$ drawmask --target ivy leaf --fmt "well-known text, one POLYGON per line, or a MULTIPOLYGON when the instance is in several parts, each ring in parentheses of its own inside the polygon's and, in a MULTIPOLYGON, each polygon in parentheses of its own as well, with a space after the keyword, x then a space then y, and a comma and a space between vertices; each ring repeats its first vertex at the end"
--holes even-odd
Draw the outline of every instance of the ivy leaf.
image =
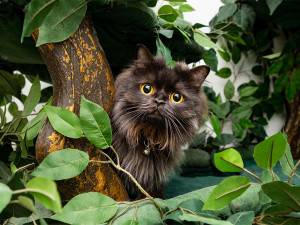
POLYGON ((271 169, 275 166, 278 161, 285 153, 287 143, 286 139, 281 132, 278 132, 278 133, 261 142, 255 146, 254 153, 254 158, 258 166, 259 166, 264 169, 271 169))
POLYGON ((215 115, 211 115, 211 122, 214 130, 216 134, 220 141, 220 136, 222 128, 222 126, 219 120, 215 115))
POLYGON ((216 72, 216 76, 217 75, 222 78, 226 78, 230 77, 232 73, 231 72, 230 68, 226 67, 223 68, 216 72))
POLYGON ((65 136, 72 138, 81 138, 83 134, 80 124, 80 121, 78 117, 72 112, 67 109, 53 106, 45 106, 47 105, 43 106, 47 114, 49 120, 54 129, 65 136))
POLYGON ((270 14, 271 16, 276 9, 283 1, 284 0, 266 0, 266 2, 270 10, 270 14))
POLYGON ((103 108, 97 104, 94 103, 88 100, 86 100, 82 95, 81 99, 80 116, 80 120, 81 126, 87 139, 97 147, 102 149, 106 149, 110 147, 112 139, 112 135, 111 131, 110 120, 107 114, 103 108))
POLYGON ((11 199, 12 195, 12 190, 6 185, 2 183, 0 183, 0 214, 6 206, 7 206, 11 199))
POLYGON ((111 198, 104 195, 100 193, 93 192, 86 193, 80 194, 71 199, 64 207, 60 213, 55 215, 50 218, 56 220, 66 223, 71 224, 102 224, 110 219, 116 214, 117 210, 117 205, 115 201, 111 198))
POLYGON ((224 151, 217 153, 214 154, 214 159, 215 165, 217 169, 223 172, 240 172, 244 166, 243 161, 239 152, 232 148, 231 148, 224 151), (241 168, 239 168, 237 167, 231 164, 231 163, 235 164, 241 168))
POLYGON ((61 211, 61 200, 58 192, 57 187, 55 182, 46 178, 38 177, 32 179, 28 182, 26 187, 27 189, 39 191, 45 193, 45 194, 38 193, 30 191, 28 192, 32 195, 42 203, 45 207, 46 208, 51 210, 57 213, 61 211))
POLYGON ((274 181, 276 182, 267 183, 262 185, 262 189, 265 194, 270 198, 272 199, 272 201, 288 207, 295 210, 300 211, 300 188, 299 186, 295 186, 293 187, 284 182, 280 181, 274 181))
POLYGON ((39 32, 39 36, 37 41, 36 46, 40 46, 42 44, 52 42, 59 42, 64 40, 71 36, 78 28, 80 24, 86 13, 87 7, 87 1, 83 0, 71 0, 73 1, 65 0, 55 1, 55 4, 51 10, 47 15, 40 27, 39 32))
POLYGON ((203 210, 216 210, 221 209, 228 205, 228 203, 243 194, 249 187, 251 183, 250 178, 246 177, 231 176, 223 180, 220 184, 215 187, 207 199, 204 205, 203 210))
POLYGON ((169 22, 173 22, 177 19, 178 15, 178 14, 174 8, 171 6, 169 5, 165 5, 161 7, 158 11, 158 16, 163 19, 169 22))
POLYGON ((89 162, 89 155, 82 151, 75 149, 65 149, 56 151, 46 156, 46 157, 33 173, 31 173, 32 176, 50 178, 48 179, 57 180, 68 179, 74 177, 78 175, 85 169, 89 162), (63 173, 60 171, 64 171, 63 173))
POLYGON ((235 88, 233 84, 230 80, 228 80, 224 88, 224 94, 226 98, 227 99, 229 100, 234 96, 235 88))

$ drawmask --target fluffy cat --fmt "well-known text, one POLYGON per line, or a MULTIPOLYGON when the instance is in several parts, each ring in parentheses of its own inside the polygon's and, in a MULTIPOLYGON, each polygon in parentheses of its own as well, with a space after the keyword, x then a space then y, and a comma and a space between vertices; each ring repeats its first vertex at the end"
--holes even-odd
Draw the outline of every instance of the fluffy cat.
MULTIPOLYGON (((164 59, 160 57, 153 57, 146 47, 142 45, 138 45, 137 56, 137 60, 120 74, 115 81, 115 87, 114 106, 111 119, 112 123, 113 140, 112 144, 119 155, 121 167, 131 173, 139 183, 151 196, 163 198, 163 190, 164 184, 169 173, 173 171, 180 163, 183 153, 180 147, 185 144, 193 140, 199 129, 199 125, 202 120, 207 108, 207 102, 205 97, 201 90, 201 85, 207 76, 210 70, 208 66, 199 66, 190 70, 186 64, 181 62, 176 64, 174 68, 167 66, 164 59)), ((144 197, 135 185, 125 173, 118 173, 126 188, 131 199, 138 199, 144 197)))

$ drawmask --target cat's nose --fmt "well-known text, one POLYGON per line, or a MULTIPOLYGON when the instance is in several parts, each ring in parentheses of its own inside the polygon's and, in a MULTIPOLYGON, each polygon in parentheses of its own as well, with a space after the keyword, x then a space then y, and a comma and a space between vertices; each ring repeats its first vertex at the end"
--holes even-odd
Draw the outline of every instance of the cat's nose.
POLYGON ((164 102, 166 101, 159 99, 154 99, 154 101, 157 105, 158 106, 159 106, 166 103, 164 102))

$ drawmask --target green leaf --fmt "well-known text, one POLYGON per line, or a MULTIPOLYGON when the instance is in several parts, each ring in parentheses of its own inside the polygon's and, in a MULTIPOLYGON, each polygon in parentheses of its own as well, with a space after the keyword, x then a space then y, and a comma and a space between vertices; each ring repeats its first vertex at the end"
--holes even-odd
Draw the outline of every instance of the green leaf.
POLYGON ((256 15, 255 11, 254 10, 250 5, 246 4, 242 4, 240 9, 234 14, 233 18, 233 22, 234 22, 239 25, 244 29, 242 30, 246 30, 248 26, 253 27, 255 21, 256 15))
POLYGON ((249 121, 251 120, 243 118, 239 120, 239 123, 241 127, 245 129, 248 128, 252 128, 255 126, 249 121))
POLYGON ((291 75, 291 82, 295 85, 298 90, 300 90, 300 69, 294 69, 291 75))
POLYGON ((270 10, 270 14, 271 16, 276 9, 283 1, 284 0, 266 0, 266 2, 270 10))
POLYGON ((252 68, 252 73, 259 76, 260 75, 262 75, 263 71, 263 67, 261 65, 257 65, 252 68))
POLYGON ((161 29, 163 30, 159 30, 158 32, 168 38, 172 38, 174 33, 174 30, 169 30, 161 29))
POLYGON ((272 201, 283 205, 295 210, 300 211, 300 188, 299 186, 295 186, 293 187, 284 182, 280 181, 276 181, 274 182, 268 183, 262 185, 262 189, 265 194, 270 198, 272 199, 272 201))
POLYGON ((264 170, 262 173, 262 178, 261 178, 264 183, 268 183, 274 181, 281 181, 280 180, 280 179, 273 171, 274 180, 273 179, 272 175, 270 170, 264 170))
POLYGON ((2 183, 0 183, 0 214, 6 206, 7 206, 11 199, 12 195, 12 190, 6 185, 2 183))
POLYGON ((23 139, 25 136, 25 131, 26 133, 26 139, 28 140, 32 140, 37 136, 41 129, 43 125, 47 114, 44 112, 42 111, 31 120, 29 122, 23 129, 22 132, 23 133, 21 136, 23 139))
POLYGON ((28 11, 25 16, 21 38, 21 42, 23 42, 24 37, 29 37, 33 31, 39 27, 43 22, 45 18, 51 10, 55 4, 52 4, 56 2, 55 0, 50 1, 42 0, 32 0, 29 5, 29 7, 28 11))
POLYGON ((87 139, 91 142, 97 147, 103 149, 109 148, 111 144, 112 138, 111 128, 110 124, 110 120, 107 114, 104 109, 100 106, 88 100, 86 100, 82 95, 81 99, 80 116, 80 122, 85 135, 87 139))
POLYGON ((247 97, 243 97, 238 100, 240 101, 238 101, 241 106, 245 106, 252 107, 261 102, 261 100, 251 96, 247 97))
POLYGON ((246 177, 231 176, 223 180, 220 184, 215 187, 207 199, 203 208, 203 210, 216 210, 221 209, 228 205, 229 202, 243 194, 251 184, 250 178, 246 177))
POLYGON ((74 149, 65 149, 56 151, 46 156, 46 157, 33 173, 31 173, 32 176, 50 178, 48 179, 57 180, 68 179, 74 177, 78 175, 85 169, 89 162, 89 155, 82 151, 74 149))
POLYGON ((71 199, 64 207, 62 210, 62 212, 51 217, 51 219, 57 220, 65 223, 74 224, 99 224, 103 223, 107 221, 115 215, 117 211, 117 207, 116 203, 113 199, 106 196, 100 193, 93 192, 86 193, 80 194, 71 199))
POLYGON ((212 108, 212 110, 217 116, 219 118, 225 119, 225 115, 221 109, 221 106, 218 105, 213 102, 209 101, 209 106, 211 110, 212 108))
POLYGON ((220 30, 233 33, 243 33, 244 31, 240 26, 232 22, 228 22, 230 23, 219 23, 214 26, 213 29, 218 30, 220 30))
POLYGON ((230 216, 227 220, 228 221, 232 223, 234 225, 252 225, 253 222, 255 218, 255 214, 254 211, 246 211, 242 212, 236 213, 230 216))
POLYGON ((199 221, 207 224, 216 225, 231 225, 233 224, 227 221, 218 220, 210 218, 208 218, 201 216, 189 214, 182 214, 184 215, 180 215, 179 218, 184 221, 195 222, 199 221))
POLYGON ((289 176, 293 169, 295 165, 294 164, 293 158, 291 152, 289 144, 287 144, 286 148, 285 153, 280 159, 279 161, 282 168, 282 172, 286 175, 289 176))
POLYGON ((41 202, 44 206, 46 208, 53 211, 53 212, 57 213, 61 211, 61 200, 58 192, 57 187, 55 182, 46 178, 39 177, 35 177, 37 178, 34 178, 28 182, 26 188, 29 189, 29 193, 32 195, 41 202), (30 191, 31 190, 35 190, 37 191, 46 193, 47 195, 30 191))
POLYGON ((285 94, 286 92, 286 98, 288 102, 291 102, 295 96, 297 91, 296 86, 294 83, 289 83, 288 87, 287 88, 285 94))
POLYGON ((246 106, 241 106, 236 108, 232 111, 232 115, 231 113, 233 119, 240 119, 244 118, 248 119, 252 113, 252 109, 250 107, 246 106))
POLYGON ((224 88, 224 94, 227 100, 228 98, 228 100, 232 99, 232 96, 233 98, 235 92, 235 88, 233 84, 230 80, 228 80, 224 88))
POLYGON ((203 58, 204 62, 208 65, 210 66, 212 71, 217 71, 218 61, 218 57, 217 59, 216 53, 213 49, 209 49, 209 50, 204 51, 203 58))
POLYGON ((266 74, 267 75, 276 74, 274 73, 279 73, 279 72, 281 69, 283 65, 283 61, 281 60, 278 61, 273 63, 272 64, 268 70, 266 74))
POLYGON ((199 31, 201 30, 196 30, 194 33, 194 39, 197 43, 198 44, 203 47, 215 48, 220 51, 224 51, 224 50, 212 41, 211 41, 209 37, 208 37, 204 34, 202 34, 204 33, 199 31))
POLYGON ((35 213, 36 213, 36 210, 33 202, 32 199, 29 198, 24 196, 18 196, 18 200, 21 205, 31 211, 35 213))
POLYGON ((67 109, 53 106, 43 106, 47 114, 49 120, 54 129, 65 136, 72 138, 81 138, 83 134, 82 129, 81 131, 80 121, 78 117, 72 112, 67 109))
POLYGON ((11 180, 12 176, 11 170, 6 166, 6 164, 1 161, 0 162, 0 174, 1 182, 7 183, 8 182, 11 180))
MULTIPOLYGON (((223 37, 226 39, 234 42, 237 43, 244 45, 246 45, 245 41, 239 36, 234 34, 229 34, 231 35, 227 34, 223 34, 223 37)), ((239 50, 238 48, 237 50, 239 50)))
POLYGON ((191 6, 187 4, 183 4, 179 6, 179 10, 182 12, 191 12, 196 10, 191 6))
POLYGON ((227 62, 231 61, 230 60, 230 56, 227 52, 223 51, 225 52, 221 51, 218 50, 218 52, 222 58, 223 59, 227 62))
POLYGON ((248 86, 244 88, 240 91, 240 96, 245 97, 249 96, 255 93, 258 89, 258 87, 248 86))
POLYGON ((215 153, 214 155, 214 159, 215 165, 217 169, 223 172, 240 172, 244 166, 243 161, 240 154, 235 149, 231 148, 229 149, 228 149, 219 153, 215 153), (242 168, 239 168, 231 164, 232 163, 242 168), (220 158, 224 158, 226 160, 224 160, 220 158))
POLYGON ((239 123, 238 122, 234 122, 232 125, 232 130, 233 134, 235 137, 244 139, 244 138, 246 135, 247 131, 241 127, 239 123))
POLYGON ((219 10, 217 18, 217 22, 219 22, 224 20, 233 15, 237 9, 237 5, 233 3, 229 3, 224 6, 222 6, 219 10))
POLYGON ((288 214, 295 211, 296 210, 291 209, 291 208, 284 205, 278 204, 277 205, 271 206, 267 208, 264 212, 265 215, 277 215, 288 214))
POLYGON ((140 223, 136 220, 133 219, 125 221, 122 225, 140 225, 140 223))
POLYGON ((281 52, 277 53, 276 53, 264 56, 262 58, 271 60, 276 58, 280 57, 281 53, 281 52))
POLYGON ((171 6, 169 5, 165 5, 161 7, 158 11, 158 16, 163 19, 169 22, 173 22, 177 19, 178 15, 178 14, 174 8, 171 6))
POLYGON ((36 46, 40 46, 42 44, 52 42, 59 42, 64 40, 71 36, 78 28, 80 24, 86 13, 87 7, 87 2, 84 0, 71 0, 73 1, 65 0, 55 1, 55 4, 44 20, 39 29, 39 36, 37 41, 36 46))
POLYGON ((235 43, 232 49, 232 61, 236 64, 240 61, 241 57, 241 50, 237 46, 235 43))
POLYGON ((287 73, 283 73, 285 74, 282 74, 275 80, 274 85, 274 92, 277 93, 281 93, 282 90, 288 86, 289 82, 289 74, 287 73))
POLYGON ((264 169, 270 169, 274 167, 278 161, 285 153, 287 142, 285 138, 281 132, 278 132, 278 133, 261 142, 257 145, 256 146, 254 150, 254 158, 258 166, 259 166, 264 169))
POLYGON ((166 64, 168 64, 169 66, 169 64, 172 60, 171 52, 169 48, 164 45, 164 44, 158 36, 156 40, 156 45, 157 49, 156 56, 161 56, 165 58, 166 62, 166 64))
POLYGON ((20 99, 21 99, 21 86, 19 82, 18 81, 17 76, 20 76, 18 75, 14 75, 6 71, 2 70, 0 70, 0 88, 1 92, 7 93, 15 96, 20 99))
POLYGON ((222 128, 222 126, 219 120, 215 115, 211 115, 211 122, 214 130, 216 134, 220 141, 220 136, 222 128))
POLYGON ((223 68, 216 72, 216 75, 220 76, 218 77, 226 78, 230 77, 232 73, 231 72, 230 68, 226 67, 223 68))

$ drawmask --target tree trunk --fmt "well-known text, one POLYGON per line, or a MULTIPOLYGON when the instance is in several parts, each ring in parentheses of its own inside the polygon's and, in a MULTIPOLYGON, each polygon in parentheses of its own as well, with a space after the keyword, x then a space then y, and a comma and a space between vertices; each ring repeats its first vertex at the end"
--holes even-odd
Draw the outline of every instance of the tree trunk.
POLYGON ((290 145, 292 154, 294 159, 300 159, 300 91, 297 91, 296 95, 290 103, 286 103, 287 118, 286 120, 285 131, 288 137, 288 142, 290 145))
MULTIPOLYGON (((96 33, 89 19, 85 18, 76 32, 69 38, 63 42, 44 44, 39 46, 39 50, 49 71, 53 85, 53 94, 52 105, 55 106, 66 108, 78 115, 80 110, 80 100, 82 95, 87 99, 101 105, 109 115, 113 105, 114 83, 112 73, 102 48, 99 43, 96 33)), ((93 191, 102 193, 118 201, 128 200, 128 195, 122 183, 114 171, 109 164, 89 163, 88 167, 78 176, 70 179, 56 182, 63 199, 68 200, 81 193, 93 191)), ((104 156, 100 155, 96 147, 89 142, 86 138, 74 139, 65 137, 54 130, 47 118, 45 123, 39 134, 36 144, 36 157, 39 164, 49 153, 67 148, 78 149, 87 152, 92 160, 106 160, 104 156)), ((38 30, 31 34, 36 42, 38 35, 38 30)))

